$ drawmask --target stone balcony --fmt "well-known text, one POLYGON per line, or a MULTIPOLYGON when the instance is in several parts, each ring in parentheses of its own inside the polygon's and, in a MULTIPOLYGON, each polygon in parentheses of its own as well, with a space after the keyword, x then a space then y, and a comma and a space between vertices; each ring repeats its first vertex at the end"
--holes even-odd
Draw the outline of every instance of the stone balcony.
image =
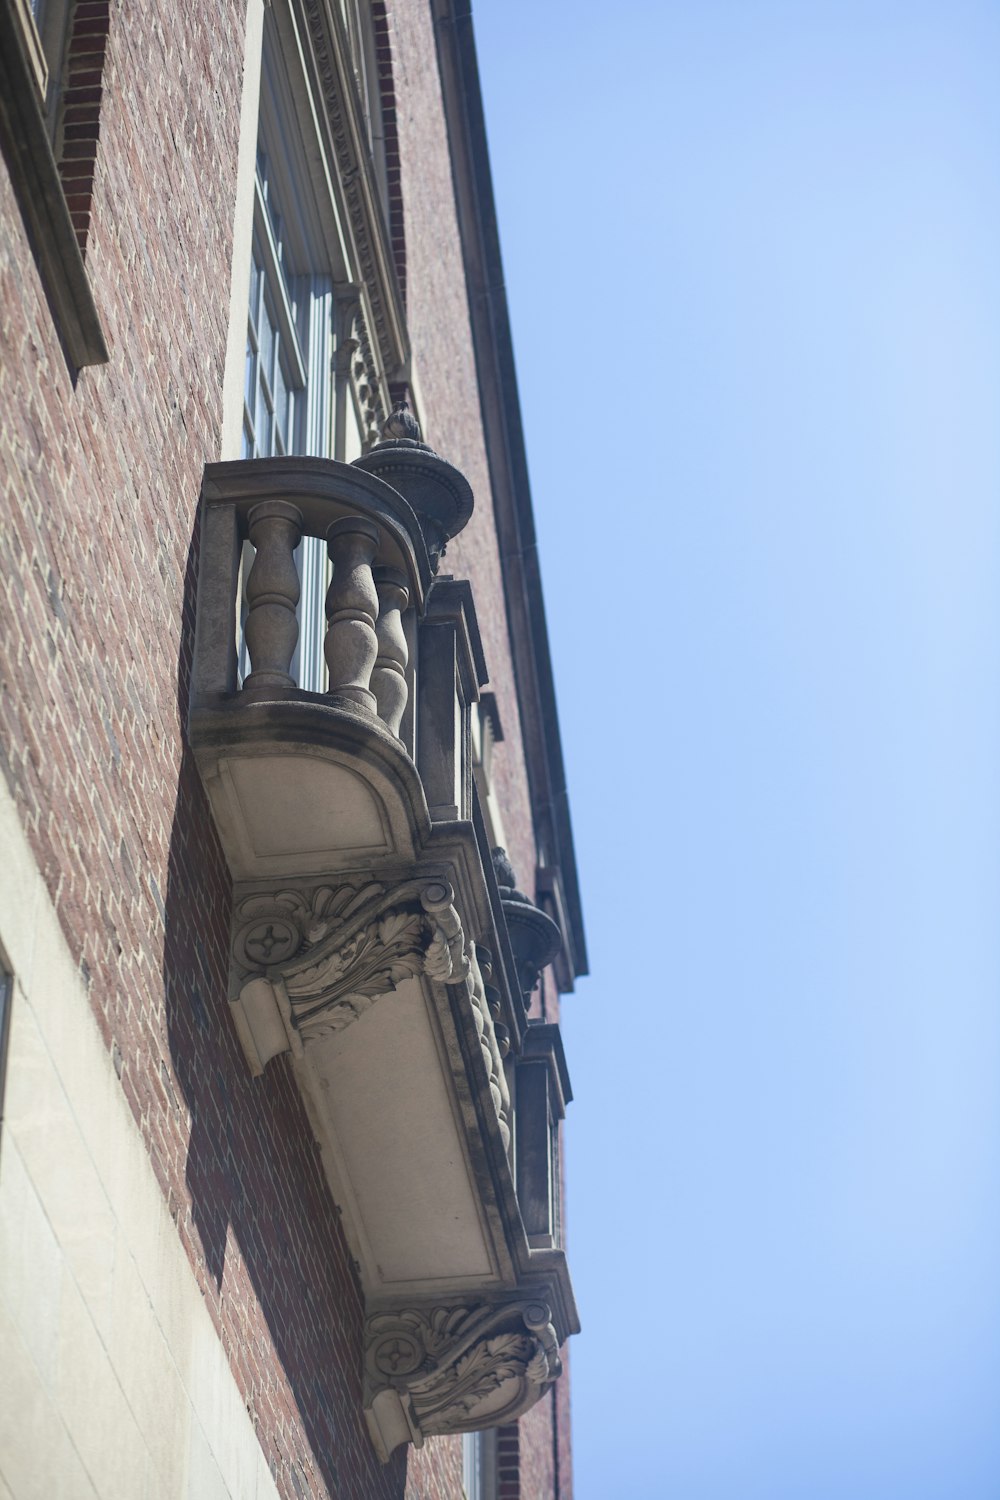
POLYGON ((229 1004, 252 1073, 288 1054, 360 1272, 366 1303, 363 1394, 372 1439, 381 1456, 432 1433, 472 1431, 513 1420, 542 1395, 560 1371, 559 1346, 578 1326, 559 1225, 558 1126, 570 1092, 557 1029, 528 1022, 526 1002, 558 943, 558 929, 515 885, 512 870, 489 848, 472 773, 472 727, 486 673, 470 585, 437 572, 447 541, 470 517, 473 497, 461 475, 414 437, 383 442, 355 464, 296 458, 209 465, 203 480, 196 642, 188 732, 234 882, 229 1004), (300 547, 310 536, 325 542, 330 562, 324 649, 327 691, 305 691, 296 682, 300 547))

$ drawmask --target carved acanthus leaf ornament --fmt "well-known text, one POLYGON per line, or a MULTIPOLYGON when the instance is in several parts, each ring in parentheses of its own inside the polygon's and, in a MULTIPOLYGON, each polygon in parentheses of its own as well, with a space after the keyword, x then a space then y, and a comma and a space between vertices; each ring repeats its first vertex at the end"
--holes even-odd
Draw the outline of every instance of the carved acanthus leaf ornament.
POLYGON ((388 891, 380 882, 254 894, 237 903, 232 958, 244 992, 265 979, 280 992, 290 1025, 304 1043, 342 1029, 360 1016, 379 996, 390 993, 406 980, 420 974, 442 983, 464 981, 471 971, 463 927, 454 906, 454 891, 446 881, 412 882, 388 891))
POLYGON ((378 996, 393 992, 399 984, 423 970, 426 944, 424 917, 403 909, 391 909, 355 934, 342 948, 335 948, 311 964, 285 973, 284 982, 295 1024, 305 1040, 342 1029, 366 1010, 378 996))
POLYGON ((413 1309, 372 1315, 366 1322, 366 1404, 370 1406, 387 1387, 394 1389, 406 1403, 411 1423, 423 1435, 470 1431, 511 1421, 537 1400, 542 1388, 556 1378, 562 1369, 549 1307, 543 1302, 518 1302, 510 1304, 413 1309))

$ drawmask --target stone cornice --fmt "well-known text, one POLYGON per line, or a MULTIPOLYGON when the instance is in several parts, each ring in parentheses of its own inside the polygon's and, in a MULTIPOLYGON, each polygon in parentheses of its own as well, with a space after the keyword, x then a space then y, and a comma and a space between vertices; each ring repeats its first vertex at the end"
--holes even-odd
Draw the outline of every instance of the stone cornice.
POLYGON ((347 220, 368 307, 366 322, 370 325, 386 379, 392 378, 407 363, 408 347, 403 306, 380 204, 373 166, 367 146, 346 34, 337 7, 324 0, 297 0, 309 42, 333 167, 331 178, 341 185, 347 220))

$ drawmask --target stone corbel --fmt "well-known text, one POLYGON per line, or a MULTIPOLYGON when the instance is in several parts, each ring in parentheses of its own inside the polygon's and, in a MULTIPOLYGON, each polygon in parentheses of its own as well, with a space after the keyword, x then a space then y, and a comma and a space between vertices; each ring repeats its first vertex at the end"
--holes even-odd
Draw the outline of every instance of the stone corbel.
POLYGON ((299 1055, 309 1042, 347 1027, 383 995, 390 993, 406 980, 419 974, 445 984, 468 983, 472 970, 461 921, 454 906, 454 893, 447 881, 410 882, 389 890, 379 882, 254 894, 237 901, 232 944, 231 1001, 236 1027, 252 1072, 258 1076, 272 1057, 289 1050, 299 1055))
POLYGON ((380 1458, 386 1462, 398 1445, 411 1440, 419 1447, 427 1435, 470 1432, 511 1422, 527 1410, 561 1372, 558 1343, 549 1308, 543 1301, 517 1301, 505 1305, 439 1306, 375 1313, 365 1321, 364 1407, 372 1439, 380 1458))

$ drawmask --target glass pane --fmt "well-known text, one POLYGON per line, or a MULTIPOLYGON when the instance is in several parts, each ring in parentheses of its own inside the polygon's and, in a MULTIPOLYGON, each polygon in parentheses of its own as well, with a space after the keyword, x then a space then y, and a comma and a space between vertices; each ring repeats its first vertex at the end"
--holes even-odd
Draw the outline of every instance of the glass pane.
POLYGON ((256 407, 255 426, 257 456, 262 457, 272 456, 272 418, 266 389, 261 381, 258 386, 256 407))
POLYGON ((260 350, 259 355, 261 367, 261 372, 269 382, 273 379, 274 357, 276 341, 276 329, 268 304, 266 296, 263 304, 260 328, 260 350))
POLYGON ((260 293, 263 271, 255 250, 252 261, 249 302, 249 308, 252 325, 256 327, 259 314, 260 293))
POLYGON ((245 418, 243 426, 241 453, 241 459, 250 459, 254 457, 254 447, 252 431, 248 419, 245 418))
POLYGON ((463 1434, 463 1483, 466 1500, 481 1500, 482 1494, 481 1478, 482 1474, 480 1433, 463 1434))
POLYGON ((248 334, 246 350, 245 387, 244 395, 247 406, 252 408, 254 400, 256 381, 256 358, 249 333, 248 334))
POLYGON ((280 356, 276 362, 275 374, 274 405, 275 420, 279 435, 279 439, 282 451, 286 450, 288 445, 287 440, 289 432, 289 393, 285 374, 280 356))

